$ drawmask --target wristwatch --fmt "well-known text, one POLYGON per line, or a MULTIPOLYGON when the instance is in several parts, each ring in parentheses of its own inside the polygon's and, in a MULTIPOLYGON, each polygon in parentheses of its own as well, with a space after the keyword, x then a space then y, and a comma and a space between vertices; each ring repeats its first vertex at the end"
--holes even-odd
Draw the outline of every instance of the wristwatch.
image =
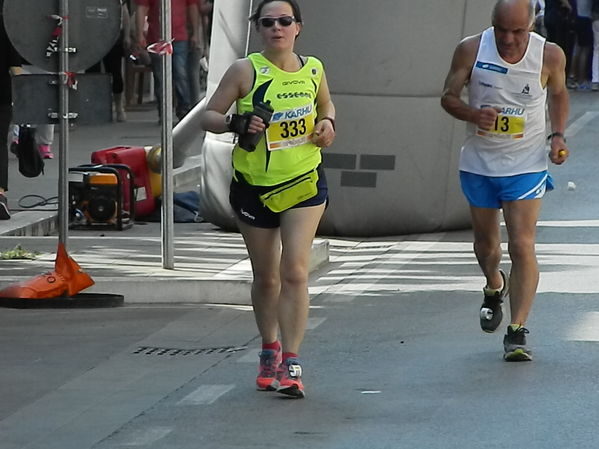
POLYGON ((232 121, 233 115, 234 114, 230 114, 225 117, 225 121, 226 127, 230 130, 231 130, 230 127, 232 121))
POLYGON ((552 132, 547 138, 548 141, 550 141, 554 138, 552 137, 558 137, 562 138, 566 143, 566 139, 563 133, 559 132, 552 132))

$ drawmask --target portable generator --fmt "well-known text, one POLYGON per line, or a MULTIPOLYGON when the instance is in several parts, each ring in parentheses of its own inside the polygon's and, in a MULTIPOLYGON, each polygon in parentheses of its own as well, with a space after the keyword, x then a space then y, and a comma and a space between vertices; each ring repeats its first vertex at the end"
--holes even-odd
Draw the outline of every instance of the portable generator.
POLYGON ((103 165, 82 165, 77 167, 69 168, 69 224, 71 228, 109 227, 119 230, 127 229, 133 225, 135 217, 135 208, 133 174, 130 168, 123 164, 105 164, 103 165))
POLYGON ((134 192, 136 217, 143 217, 152 214, 156 208, 156 203, 155 196, 161 192, 154 192, 147 163, 146 151, 144 147, 136 146, 119 146, 96 151, 91 154, 91 164, 111 165, 124 164, 131 168, 133 175, 134 192))

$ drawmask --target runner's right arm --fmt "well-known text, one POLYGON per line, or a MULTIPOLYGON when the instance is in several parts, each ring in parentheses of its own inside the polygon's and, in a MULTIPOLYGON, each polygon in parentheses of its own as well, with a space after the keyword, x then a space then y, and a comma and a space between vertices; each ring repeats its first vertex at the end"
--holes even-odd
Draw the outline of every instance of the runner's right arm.
POLYGON ((493 126, 497 117, 497 111, 492 108, 486 108, 476 109, 471 107, 461 99, 461 94, 463 89, 469 80, 476 57, 480 40, 480 34, 466 38, 459 43, 454 53, 450 69, 445 81, 443 92, 441 99, 441 106, 451 115, 457 119, 473 123, 483 130, 488 130, 493 126))
MULTIPOLYGON (((200 124, 204 130, 218 134, 223 133, 230 132, 228 125, 226 123, 226 114, 236 100, 244 97, 252 88, 251 84, 254 77, 253 68, 252 64, 246 59, 241 59, 232 64, 225 73, 213 95, 208 102, 200 120, 200 124)), ((253 114, 247 131, 251 133, 259 133, 264 131, 265 127, 261 118, 253 114)))

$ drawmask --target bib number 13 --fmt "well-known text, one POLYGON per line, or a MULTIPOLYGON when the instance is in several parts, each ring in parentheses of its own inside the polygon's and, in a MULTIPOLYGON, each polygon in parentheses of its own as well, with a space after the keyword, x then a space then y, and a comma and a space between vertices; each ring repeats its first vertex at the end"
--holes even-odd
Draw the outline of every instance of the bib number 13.
POLYGON ((494 128, 495 131, 498 132, 508 133, 509 131, 510 125, 510 121, 508 116, 498 116, 495 121, 494 128))
POLYGON ((514 138, 519 138, 523 136, 525 125, 525 120, 523 116, 506 115, 500 114, 496 119, 493 127, 491 132, 497 135, 501 135, 510 136, 514 138))

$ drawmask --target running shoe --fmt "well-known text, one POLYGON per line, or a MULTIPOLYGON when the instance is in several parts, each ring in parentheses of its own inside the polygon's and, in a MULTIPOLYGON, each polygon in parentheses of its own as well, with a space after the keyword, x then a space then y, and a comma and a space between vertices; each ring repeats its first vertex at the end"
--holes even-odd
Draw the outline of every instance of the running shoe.
POLYGON ((259 372, 256 379, 257 389, 261 391, 275 391, 277 387, 272 385, 276 380, 277 369, 282 360, 282 354, 281 350, 276 351, 276 350, 265 349, 260 352, 259 356, 260 356, 259 372))
POLYGON ((0 220, 7 220, 11 218, 10 212, 8 207, 7 200, 6 196, 2 193, 0 193, 0 220))
POLYGON ((276 379, 277 392, 299 399, 305 397, 304 387, 301 379, 302 373, 302 368, 299 359, 295 358, 289 358, 279 366, 277 373, 277 381, 276 379))
POLYGON ((49 145, 39 145, 38 149, 43 159, 53 159, 54 155, 49 145))
POLYGON ((491 333, 495 331, 500 324, 503 317, 502 304, 509 291, 509 282, 508 277, 502 269, 498 269, 503 279, 503 287, 500 291, 483 288, 484 299, 480 309, 480 324, 481 328, 484 332, 491 333))
POLYGON ((516 362, 521 361, 532 361, 532 352, 526 343, 526 336, 529 332, 527 329, 521 326, 517 330, 513 330, 512 326, 508 326, 507 333, 504 337, 503 343, 504 345, 504 360, 516 362))

